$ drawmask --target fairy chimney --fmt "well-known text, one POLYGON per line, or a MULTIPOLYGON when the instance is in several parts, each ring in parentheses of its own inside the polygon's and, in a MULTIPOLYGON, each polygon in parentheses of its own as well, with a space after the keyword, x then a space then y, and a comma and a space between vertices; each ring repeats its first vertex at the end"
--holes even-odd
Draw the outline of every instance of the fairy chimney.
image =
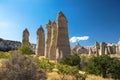
POLYGON ((69 55, 70 55, 71 50, 70 52, 70 46, 68 32, 68 22, 66 18, 62 12, 60 11, 58 14, 57 19, 56 23, 57 21, 57 28, 58 26, 57 33, 57 42, 56 55, 57 53, 56 59, 58 60, 63 57, 69 55))
POLYGON ((36 34, 37 32, 37 37, 36 50, 36 55, 40 56, 44 56, 45 46, 45 40, 44 31, 42 27, 43 26, 40 26, 37 31, 36 34))
POLYGON ((51 24, 52 28, 51 37, 50 50, 49 56, 50 54, 49 58, 52 60, 56 60, 56 48, 57 36, 57 27, 55 22, 52 22, 51 24))
POLYGON ((29 44, 30 44, 29 41, 29 30, 28 32, 27 27, 23 32, 22 41, 22 45, 29 44))
POLYGON ((51 27, 51 22, 50 19, 46 25, 47 33, 47 38, 45 44, 45 57, 47 57, 47 59, 50 55, 49 56, 50 51, 50 47, 51 39, 51 30, 52 32, 51 27))

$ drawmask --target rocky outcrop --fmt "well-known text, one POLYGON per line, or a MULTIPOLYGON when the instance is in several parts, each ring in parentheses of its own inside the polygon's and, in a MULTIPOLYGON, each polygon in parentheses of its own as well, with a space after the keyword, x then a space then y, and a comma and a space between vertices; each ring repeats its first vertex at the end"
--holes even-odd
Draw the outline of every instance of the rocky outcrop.
POLYGON ((120 40, 119 40, 117 45, 116 46, 116 53, 119 54, 120 54, 120 40))
POLYGON ((0 38, 0 51, 5 51, 16 50, 21 46, 21 42, 17 41, 5 40, 0 38))
POLYGON ((105 54, 106 43, 105 42, 101 42, 100 45, 100 50, 99 55, 101 55, 105 54))
POLYGON ((23 32, 22 41, 22 45, 29 44, 30 44, 29 41, 29 30, 28 32, 27 27, 23 32))
POLYGON ((79 45, 81 44, 78 43, 75 45, 76 46, 71 49, 73 55, 74 54, 88 54, 88 50, 84 47, 79 45))
POLYGON ((52 26, 51 41, 50 46, 49 59, 54 60, 56 60, 56 48, 57 36, 57 27, 55 22, 52 22, 51 26, 52 26))
POLYGON ((47 58, 51 55, 49 55, 50 53, 50 48, 51 38, 51 34, 52 30, 51 27, 52 29, 51 24, 51 22, 50 19, 46 25, 47 33, 47 38, 45 44, 45 55, 47 58))
POLYGON ((40 56, 44 56, 45 46, 45 38, 44 31, 42 27, 43 26, 40 26, 37 31, 37 37, 36 50, 36 55, 40 56))
POLYGON ((66 18, 62 12, 61 11, 58 13, 57 20, 57 28, 58 26, 57 33, 57 42, 56 55, 56 59, 58 60, 63 57, 71 54, 70 51, 71 53, 70 48, 70 46, 68 32, 68 22, 66 18))

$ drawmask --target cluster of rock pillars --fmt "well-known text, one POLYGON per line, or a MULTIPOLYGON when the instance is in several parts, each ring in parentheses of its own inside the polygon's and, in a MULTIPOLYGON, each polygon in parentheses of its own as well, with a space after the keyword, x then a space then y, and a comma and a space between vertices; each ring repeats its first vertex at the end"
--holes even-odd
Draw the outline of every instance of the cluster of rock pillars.
MULTIPOLYGON (((44 56, 49 59, 52 60, 58 60, 63 57, 69 55, 70 55, 71 51, 70 46, 68 32, 68 23, 66 18, 64 14, 60 11, 57 16, 57 17, 56 21, 52 22, 51 23, 50 19, 46 25, 47 33, 47 37, 45 41, 45 35, 44 30, 42 26, 39 27, 36 32, 37 38, 35 53, 36 55, 40 56, 44 56)), ((23 32, 23 36, 22 45, 29 44, 30 44, 29 39, 29 32, 26 28, 23 32)))

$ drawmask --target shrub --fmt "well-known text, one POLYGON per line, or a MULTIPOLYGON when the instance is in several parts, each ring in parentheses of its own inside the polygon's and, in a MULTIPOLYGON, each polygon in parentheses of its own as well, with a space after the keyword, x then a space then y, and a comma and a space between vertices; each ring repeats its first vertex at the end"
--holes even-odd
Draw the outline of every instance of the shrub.
POLYGON ((22 45, 19 49, 19 51, 23 54, 27 54, 28 55, 33 53, 34 52, 30 49, 30 45, 29 44, 26 44, 22 45))
POLYGON ((40 69, 46 72, 52 72, 53 69, 55 65, 54 63, 49 62, 49 60, 45 58, 40 59, 42 60, 38 60, 38 59, 35 61, 40 69))
POLYGON ((120 80, 120 60, 114 58, 111 62, 110 65, 109 73, 111 74, 112 78, 114 78, 116 80, 118 80, 116 79, 120 80))
POLYGON ((82 80, 86 78, 86 77, 80 74, 79 75, 79 71, 77 67, 76 66, 72 66, 60 64, 58 64, 57 67, 58 71, 56 72, 61 75, 61 80, 64 80, 67 75, 69 75, 73 76, 73 80, 75 79, 76 80, 80 80, 81 79, 82 80))
POLYGON ((102 75, 102 77, 106 78, 107 76, 107 75, 109 68, 110 65, 109 65, 111 61, 111 58, 110 57, 106 55, 101 55, 103 56, 95 57, 91 58, 88 63, 87 68, 88 73, 92 74, 101 75, 102 75))
POLYGON ((61 59, 60 62, 62 64, 70 65, 71 66, 79 66, 81 60, 79 56, 77 54, 73 54, 73 55, 66 56, 61 59))
POLYGON ((114 58, 110 58, 110 57, 106 55, 101 55, 103 56, 95 57, 91 58, 89 61, 87 66, 86 67, 86 71, 91 74, 101 75, 103 78, 110 77, 114 78, 115 79, 120 79, 120 75, 119 77, 120 73, 120 60, 114 58))
POLYGON ((0 66, 0 80, 46 80, 46 74, 42 71, 39 70, 38 67, 34 64, 32 60, 22 55, 17 53, 18 54, 12 54, 10 58, 8 59, 10 60, 5 61, 2 66, 1 68, 0 66))

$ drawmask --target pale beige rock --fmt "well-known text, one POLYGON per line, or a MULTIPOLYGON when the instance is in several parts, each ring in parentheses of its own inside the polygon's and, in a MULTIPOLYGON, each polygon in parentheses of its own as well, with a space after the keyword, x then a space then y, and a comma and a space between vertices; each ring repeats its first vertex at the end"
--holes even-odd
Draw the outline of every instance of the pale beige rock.
POLYGON ((108 53, 108 48, 105 48, 105 54, 106 56, 109 52, 108 53))
POLYGON ((100 46, 98 42, 96 42, 94 46, 95 46, 95 50, 96 54, 95 52, 96 56, 99 56, 99 50, 100 46))
POLYGON ((50 19, 46 25, 47 33, 47 38, 45 44, 45 55, 48 59, 50 55, 49 56, 50 52, 50 48, 51 38, 51 33, 52 31, 51 26, 51 22, 50 19))
POLYGON ((70 52, 70 46, 68 34, 68 23, 66 18, 62 12, 61 11, 58 13, 57 20, 57 25, 58 29, 57 32, 58 30, 57 35, 57 50, 56 48, 57 60, 58 60, 63 57, 69 55, 70 55, 71 50, 70 52))
POLYGON ((100 43, 100 51, 99 55, 101 55, 105 54, 106 43, 105 42, 101 42, 103 43, 100 43))
POLYGON ((27 27, 23 32, 22 41, 22 45, 29 44, 30 44, 29 41, 29 30, 28 32, 27 27))
POLYGON ((120 54, 120 40, 119 40, 117 45, 116 46, 116 53, 119 54, 120 54))
POLYGON ((93 53, 92 49, 90 48, 92 47, 89 47, 89 51, 88 56, 91 56, 93 53))
POLYGON ((37 37, 36 50, 36 55, 40 56, 44 56, 45 46, 45 40, 44 31, 42 27, 43 26, 40 26, 37 31, 36 34, 37 32, 37 37))
POLYGON ((57 36, 57 27, 55 22, 54 22, 51 24, 52 28, 51 38, 50 49, 50 54, 49 52, 50 57, 48 57, 52 60, 56 60, 56 48, 57 36))
POLYGON ((116 54, 117 53, 116 50, 117 46, 115 44, 111 43, 107 45, 109 55, 110 54, 116 54))

